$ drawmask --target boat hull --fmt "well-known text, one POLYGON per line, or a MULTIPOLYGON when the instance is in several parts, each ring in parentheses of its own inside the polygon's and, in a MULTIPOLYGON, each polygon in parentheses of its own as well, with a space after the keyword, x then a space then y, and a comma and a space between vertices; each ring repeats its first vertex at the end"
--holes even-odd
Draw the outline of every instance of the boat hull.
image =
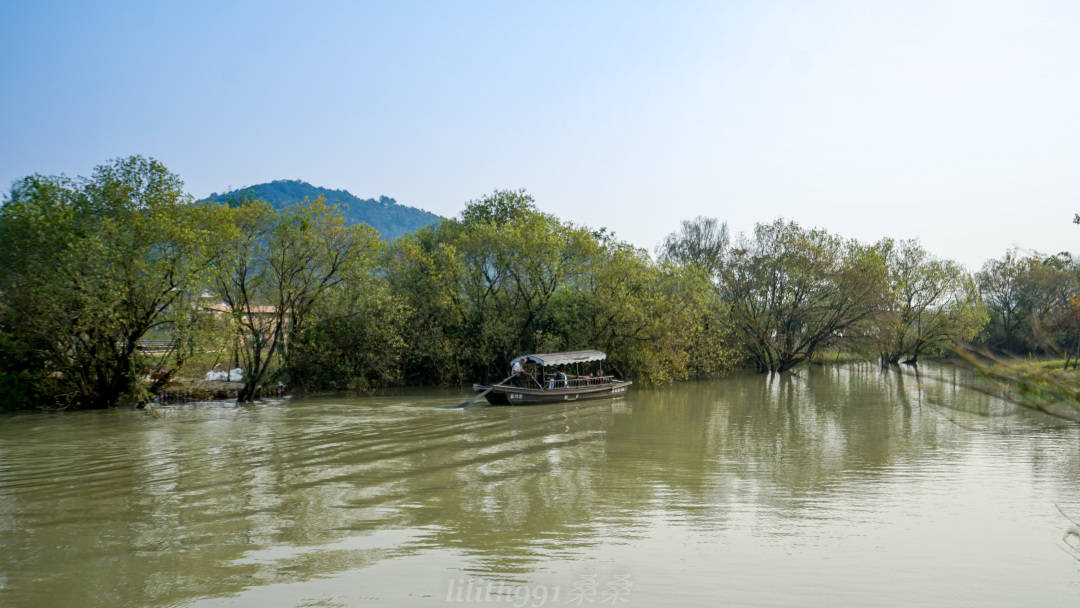
POLYGON ((474 393, 490 390, 485 396, 486 400, 493 405, 535 405, 549 403, 571 402, 585 400, 611 398, 623 396, 633 381, 616 381, 599 384, 595 384, 564 388, 543 389, 500 385, 493 386, 473 384, 474 393))

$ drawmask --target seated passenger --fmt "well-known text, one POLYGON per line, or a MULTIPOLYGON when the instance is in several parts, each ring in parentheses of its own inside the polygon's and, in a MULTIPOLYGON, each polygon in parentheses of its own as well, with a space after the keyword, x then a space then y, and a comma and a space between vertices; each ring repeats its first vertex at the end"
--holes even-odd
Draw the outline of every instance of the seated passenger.
POLYGON ((558 371, 555 377, 555 382, 556 388, 564 388, 567 386, 567 382, 568 378, 564 370, 564 366, 560 366, 558 371))

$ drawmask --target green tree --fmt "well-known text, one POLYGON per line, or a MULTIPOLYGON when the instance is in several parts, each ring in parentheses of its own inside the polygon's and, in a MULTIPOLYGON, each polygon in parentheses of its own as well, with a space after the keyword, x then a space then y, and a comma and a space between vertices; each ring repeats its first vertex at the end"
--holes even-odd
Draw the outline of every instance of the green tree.
POLYGON ((398 293, 407 300, 415 318, 409 325, 415 328, 410 367, 426 378, 436 375, 444 382, 459 382, 467 378, 482 378, 504 374, 509 360, 518 353, 534 351, 543 340, 543 322, 555 292, 581 273, 581 266, 596 246, 595 238, 589 231, 563 223, 537 210, 531 197, 523 192, 499 191, 469 204, 459 220, 447 220, 436 226, 398 240, 388 263, 390 278, 398 293))
POLYGON ((316 308, 314 315, 316 320, 296 335, 285 363, 285 375, 290 386, 309 391, 328 390, 363 392, 400 383, 406 345, 404 338, 406 332, 405 321, 410 315, 403 301, 391 293, 385 279, 362 267, 351 278, 329 293, 316 308))
POLYGON ((560 337, 546 350, 577 349, 595 347, 604 348, 624 373, 650 383, 662 383, 689 377, 714 375, 731 369, 735 359, 730 323, 707 273, 698 265, 654 264, 643 251, 622 243, 609 242, 597 251, 581 275, 562 291, 553 312, 550 335, 560 337))
POLYGON ((878 248, 864 246, 853 240, 845 240, 819 229, 807 230, 792 222, 778 220, 768 224, 757 224, 752 237, 743 236, 729 251, 720 270, 720 291, 728 305, 742 345, 760 371, 783 372, 808 359, 820 348, 843 338, 844 333, 855 328, 879 309, 888 276, 883 254, 878 248))
POLYGON ((1028 345, 1031 350, 1061 354, 1069 349, 1075 338, 1073 311, 1073 302, 1080 294, 1080 272, 1069 253, 1063 252, 1058 254, 1035 259, 1036 263, 1030 264, 1029 270, 1022 278, 1021 284, 1026 298, 1025 311, 1028 317, 1029 340, 1028 345))
POLYGON ((896 364, 903 358, 914 364, 923 354, 947 352, 958 342, 969 342, 987 323, 987 315, 971 276, 956 262, 934 258, 915 240, 897 242, 887 239, 879 244, 885 256, 888 267, 888 291, 881 310, 873 319, 871 333, 882 364, 896 364))
POLYGON ((227 217, 222 226, 222 256, 215 273, 216 288, 226 305, 239 336, 239 354, 244 373, 244 385, 237 396, 243 402, 256 399, 265 383, 273 378, 280 356, 288 361, 293 343, 313 320, 312 316, 325 297, 372 264, 381 246, 377 233, 367 225, 345 225, 341 212, 320 198, 313 201, 305 200, 278 214, 265 202, 251 201, 232 207, 221 207, 227 217))
POLYGON ((406 304, 407 320, 403 325, 403 338, 408 347, 403 357, 403 380, 408 383, 433 383, 442 385, 461 382, 468 374, 469 355, 463 351, 464 346, 459 339, 465 317, 461 310, 460 299, 456 286, 462 271, 457 251, 450 241, 448 232, 457 232, 445 223, 420 230, 396 240, 387 255, 384 264, 392 293, 406 304))
POLYGON ((983 336, 984 344, 995 351, 1017 354, 1031 352, 1059 352, 1075 333, 1069 330, 1070 322, 1067 318, 1072 308, 1071 302, 1080 292, 1077 268, 1068 253, 1045 257, 1038 255, 1021 256, 1011 249, 1002 258, 989 260, 976 275, 980 291, 990 313, 990 321, 983 336))
POLYGON ((705 342, 720 335, 717 325, 708 326, 708 307, 716 304, 708 278, 701 269, 655 265, 644 252, 616 240, 604 229, 593 231, 563 222, 536 209, 533 199, 523 192, 499 191, 468 205, 460 220, 451 220, 396 241, 386 263, 388 277, 396 295, 406 301, 412 316, 406 326, 410 348, 406 360, 407 378, 447 383, 504 376, 509 360, 516 354, 597 347, 608 352, 610 364, 640 380, 662 382, 729 366, 729 351, 725 347, 706 348, 705 342))
POLYGON ((18 181, 0 212, 0 324, 6 348, 2 363, 8 391, 17 380, 27 402, 46 407, 106 407, 147 398, 148 385, 140 381, 155 365, 163 368, 180 366, 186 349, 180 347, 199 320, 191 304, 214 258, 211 229, 203 209, 182 192, 182 181, 157 161, 135 156, 100 165, 90 178, 73 179, 35 175, 18 181), (140 354, 138 342, 152 331, 172 338, 173 349, 154 361, 140 354))
POLYGON ((727 225, 714 218, 700 216, 691 221, 683 221, 679 231, 668 235, 660 248, 660 260, 684 265, 695 264, 699 266, 712 278, 718 274, 730 243, 730 239, 727 225))
MULTIPOLYGON (((1077 266, 1068 252, 1042 258, 1034 255, 1021 258, 1012 250, 1002 258, 988 261, 977 276, 979 285, 992 313, 984 338, 988 345, 999 349, 1019 346, 1039 348, 1047 345, 1065 356, 1065 370, 1048 369, 1041 365, 1004 358, 984 348, 962 348, 957 351, 990 385, 977 388, 1020 405, 1074 421, 1080 420, 1080 395, 1074 374, 1067 371, 1071 358, 1080 359, 1080 281, 1077 266)), ((1080 224, 1080 214, 1076 214, 1073 221, 1080 224)))
POLYGON ((1020 257, 1015 251, 1009 251, 1001 258, 987 261, 980 272, 976 275, 981 294, 989 309, 992 318, 986 330, 985 342, 992 348, 1015 352, 1025 349, 1025 340, 1022 336, 1023 331, 1025 298, 1022 289, 1021 279, 1029 262, 1020 257))

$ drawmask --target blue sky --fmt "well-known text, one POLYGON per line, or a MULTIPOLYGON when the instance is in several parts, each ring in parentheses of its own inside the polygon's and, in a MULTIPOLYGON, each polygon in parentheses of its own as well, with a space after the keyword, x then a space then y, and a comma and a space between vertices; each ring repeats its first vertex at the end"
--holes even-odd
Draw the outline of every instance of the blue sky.
POLYGON ((1080 228, 1069 221, 1080 206, 1080 10, 1078 2, 318 2, 304 3, 0 2, 0 187, 30 173, 81 175, 107 159, 136 153, 156 157, 183 178, 196 197, 273 179, 296 178, 366 196, 384 195, 448 216, 494 188, 526 188, 544 210, 580 224, 609 227, 620 237, 651 250, 683 220, 702 214, 725 219, 737 232, 780 216, 871 242, 883 236, 920 239, 929 250, 973 267, 1013 246, 1043 251, 1080 250, 1080 228))

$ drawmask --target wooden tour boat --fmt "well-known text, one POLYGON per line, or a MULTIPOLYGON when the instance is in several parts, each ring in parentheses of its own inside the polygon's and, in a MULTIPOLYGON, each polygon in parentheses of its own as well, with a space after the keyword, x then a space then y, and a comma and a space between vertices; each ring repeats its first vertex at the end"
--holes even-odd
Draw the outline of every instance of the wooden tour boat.
POLYGON ((616 397, 625 393, 633 381, 619 380, 614 376, 601 373, 594 375, 569 375, 562 372, 561 367, 572 366, 579 372, 581 365, 604 360, 607 355, 598 349, 566 352, 522 355, 512 360, 511 365, 531 365, 540 373, 530 374, 518 374, 494 385, 473 384, 473 390, 493 405, 529 405, 616 397), (547 373, 544 368, 556 368, 561 370, 557 373, 547 373))

